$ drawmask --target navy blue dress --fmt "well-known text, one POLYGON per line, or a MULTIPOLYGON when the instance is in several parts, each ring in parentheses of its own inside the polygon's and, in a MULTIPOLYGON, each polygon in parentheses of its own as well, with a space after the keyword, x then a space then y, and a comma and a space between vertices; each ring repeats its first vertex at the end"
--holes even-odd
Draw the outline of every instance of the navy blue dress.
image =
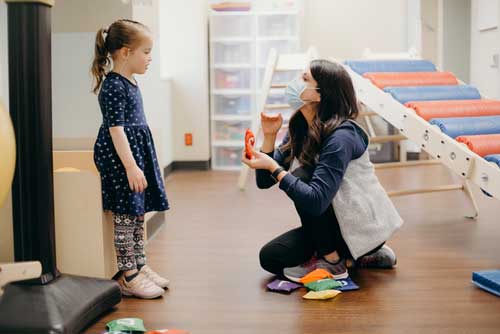
POLYGON ((145 117, 142 98, 139 88, 126 78, 114 72, 110 72, 104 80, 98 97, 103 119, 94 148, 94 160, 101 177, 103 209, 115 213, 141 216, 150 211, 162 211, 167 210, 169 206, 163 182, 158 163, 152 136, 145 117), (125 169, 114 147, 110 133, 109 128, 115 126, 123 126, 134 158, 139 168, 143 171, 148 184, 144 192, 140 193, 134 192, 130 189, 125 169))

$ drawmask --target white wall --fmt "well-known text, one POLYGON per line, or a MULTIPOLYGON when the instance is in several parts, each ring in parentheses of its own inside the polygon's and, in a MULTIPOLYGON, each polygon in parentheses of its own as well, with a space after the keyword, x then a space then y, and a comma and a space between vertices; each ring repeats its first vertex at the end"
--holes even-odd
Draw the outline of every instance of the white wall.
POLYGON ((305 0, 305 14, 303 26, 303 43, 305 47, 312 45, 317 46, 320 56, 325 57, 332 56, 338 59, 360 58, 364 49, 368 47, 374 52, 403 52, 408 50, 407 1, 397 0, 380 0, 376 1, 370 0, 305 0))
POLYGON ((160 48, 163 55, 162 71, 163 75, 171 77, 172 81, 172 92, 173 124, 175 124, 173 131, 174 159, 178 161, 206 161, 210 158, 209 141, 208 50, 207 0, 191 0, 189 1, 160 1, 160 48), (193 146, 184 146, 184 135, 188 132, 193 133, 193 146))
MULTIPOLYGON (((500 98, 500 88, 499 69, 489 67, 493 62, 492 56, 499 53, 500 45, 500 32, 498 27, 494 29, 483 31, 478 30, 479 23, 478 18, 479 5, 480 1, 476 0, 472 0, 471 9, 471 51, 470 68, 471 74, 470 79, 470 83, 475 86, 485 95, 491 98, 500 98)), ((493 2, 497 0, 489 0, 493 2)))
POLYGON ((471 27, 470 23, 471 15, 471 0, 443 0, 443 54, 442 58, 443 66, 443 70, 450 71, 454 73, 457 77, 466 82, 470 81, 470 57, 471 27))
MULTIPOLYGON (((12 214, 12 210, 11 195, 9 194, 4 203, 0 203, 0 262, 10 262, 14 260, 13 251, 13 237, 12 214)), ((7 6, 4 2, 0 2, 0 100, 8 111, 8 73, 7 32, 7 6)))
POLYGON ((52 34, 52 92, 53 114, 53 137, 59 138, 95 137, 102 120, 96 95, 91 93, 92 83, 92 78, 90 74, 90 65, 92 60, 95 37, 94 32, 80 33, 63 32, 52 34))

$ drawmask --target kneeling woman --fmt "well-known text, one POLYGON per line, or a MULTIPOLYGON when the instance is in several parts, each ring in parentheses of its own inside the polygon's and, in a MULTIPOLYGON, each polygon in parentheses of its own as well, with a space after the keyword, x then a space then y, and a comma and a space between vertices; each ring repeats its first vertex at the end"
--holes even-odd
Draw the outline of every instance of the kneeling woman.
POLYGON ((290 83, 285 91, 289 103, 296 111, 290 119, 288 134, 277 150, 274 146, 276 136, 282 125, 282 116, 270 117, 262 114, 261 119, 264 141, 260 152, 255 150, 252 160, 243 157, 243 162, 256 171, 257 186, 263 190, 277 184, 293 202, 301 220, 301 226, 279 236, 265 245, 260 252, 261 267, 270 272, 297 281, 311 271, 318 268, 327 269, 337 280, 348 277, 346 260, 354 259, 357 266, 393 267, 396 263, 396 257, 390 248, 384 244, 402 224, 402 220, 377 178, 369 158, 368 147, 368 135, 354 120, 358 114, 358 106, 351 78, 342 65, 324 60, 313 60, 303 75, 290 83))

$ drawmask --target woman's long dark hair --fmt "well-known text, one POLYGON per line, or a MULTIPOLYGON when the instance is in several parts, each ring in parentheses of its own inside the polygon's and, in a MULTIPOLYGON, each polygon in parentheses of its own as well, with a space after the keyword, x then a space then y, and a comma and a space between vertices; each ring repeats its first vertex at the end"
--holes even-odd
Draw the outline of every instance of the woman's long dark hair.
POLYGON ((291 118, 289 124, 289 139, 280 149, 284 151, 290 150, 291 152, 287 162, 297 158, 302 165, 309 166, 314 166, 323 141, 326 138, 344 121, 350 119, 354 119, 357 117, 359 110, 355 92, 353 86, 352 81, 348 73, 341 64, 325 60, 313 60, 310 64, 310 69, 312 76, 317 83, 318 91, 320 95, 319 109, 312 122, 310 128, 302 113, 298 111, 291 118))

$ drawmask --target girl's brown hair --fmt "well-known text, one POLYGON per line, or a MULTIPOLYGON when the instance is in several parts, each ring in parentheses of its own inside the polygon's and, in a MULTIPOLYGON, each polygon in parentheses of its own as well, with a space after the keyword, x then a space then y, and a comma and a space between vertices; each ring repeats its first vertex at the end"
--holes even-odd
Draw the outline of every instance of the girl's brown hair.
POLYGON ((125 19, 120 19, 111 24, 108 28, 102 28, 97 31, 95 42, 95 47, 94 58, 91 69, 91 72, 95 80, 95 85, 92 91, 93 93, 97 94, 100 88, 107 71, 111 63, 110 56, 114 55, 114 52, 124 47, 132 48, 140 39, 140 33, 146 31, 147 27, 141 23, 136 21, 125 19))
POLYGON ((343 122, 350 119, 355 119, 359 112, 358 104, 352 81, 347 71, 340 64, 325 60, 313 60, 310 65, 311 74, 317 83, 319 93, 321 98, 318 112, 315 116, 310 127, 308 125, 306 120, 301 112, 296 112, 291 118, 289 122, 289 139, 280 149, 284 151, 290 150, 291 152, 287 162, 297 158, 301 164, 309 166, 314 166, 323 141, 343 122))

